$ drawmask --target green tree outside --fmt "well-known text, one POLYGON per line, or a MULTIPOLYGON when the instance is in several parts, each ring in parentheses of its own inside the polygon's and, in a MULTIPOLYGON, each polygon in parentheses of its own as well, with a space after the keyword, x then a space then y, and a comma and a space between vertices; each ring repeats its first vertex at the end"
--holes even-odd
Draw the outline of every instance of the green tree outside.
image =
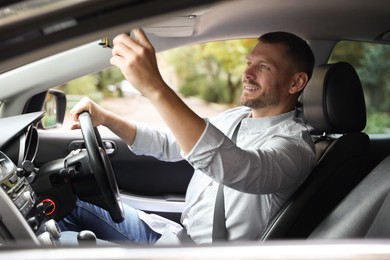
POLYGON ((336 45, 329 62, 346 61, 352 64, 356 70, 361 80, 364 93, 367 111, 367 124, 365 130, 368 133, 390 133, 390 118, 389 120, 390 106, 390 45, 378 44, 362 42, 342 41, 336 45))

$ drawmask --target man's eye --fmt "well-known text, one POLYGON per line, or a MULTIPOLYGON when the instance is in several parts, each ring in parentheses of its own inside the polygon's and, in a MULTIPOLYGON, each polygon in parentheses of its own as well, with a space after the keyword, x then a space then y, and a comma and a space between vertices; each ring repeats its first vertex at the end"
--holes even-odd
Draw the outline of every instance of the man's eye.
POLYGON ((262 64, 258 66, 258 69, 261 70, 269 70, 269 67, 263 64, 262 64))

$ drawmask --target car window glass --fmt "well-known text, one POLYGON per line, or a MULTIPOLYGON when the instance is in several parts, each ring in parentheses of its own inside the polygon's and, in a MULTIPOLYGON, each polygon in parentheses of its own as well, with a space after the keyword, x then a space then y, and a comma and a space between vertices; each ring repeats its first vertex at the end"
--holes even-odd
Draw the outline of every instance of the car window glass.
MULTIPOLYGON (((182 47, 157 54, 158 65, 162 76, 169 86, 174 89, 195 112, 202 117, 211 117, 233 106, 237 105, 239 96, 241 92, 241 76, 246 64, 245 58, 256 42, 256 39, 243 39, 245 40, 223 41, 182 47)), ((145 98, 126 81, 119 70, 115 66, 105 70, 76 79, 55 88, 67 93, 67 111, 62 128, 70 126, 71 122, 69 111, 83 96, 87 96, 104 107, 130 120, 142 121, 157 127, 163 127, 164 123, 150 102, 145 98)))
POLYGON ((364 93, 367 111, 367 124, 364 131, 371 134, 377 134, 390 133, 390 119, 389 115, 390 107, 390 45, 369 43, 365 42, 345 41, 340 41, 335 47, 329 59, 329 63, 344 61, 348 62, 354 66, 361 80, 364 93))

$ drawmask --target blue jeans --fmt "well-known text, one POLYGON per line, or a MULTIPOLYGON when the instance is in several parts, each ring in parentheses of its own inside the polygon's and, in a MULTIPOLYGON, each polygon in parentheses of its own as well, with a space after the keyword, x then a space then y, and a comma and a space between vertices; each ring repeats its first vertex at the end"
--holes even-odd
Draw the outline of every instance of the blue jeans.
MULTIPOLYGON (((120 223, 113 222, 108 212, 105 210, 92 204, 78 200, 75 207, 71 213, 57 223, 62 231, 74 231, 78 233, 83 230, 89 230, 95 233, 96 237, 99 239, 120 244, 154 244, 161 236, 160 234, 154 231, 144 222, 139 218, 136 210, 124 204, 124 208, 125 220, 120 223)), ((67 241, 71 241, 68 238, 67 241)))

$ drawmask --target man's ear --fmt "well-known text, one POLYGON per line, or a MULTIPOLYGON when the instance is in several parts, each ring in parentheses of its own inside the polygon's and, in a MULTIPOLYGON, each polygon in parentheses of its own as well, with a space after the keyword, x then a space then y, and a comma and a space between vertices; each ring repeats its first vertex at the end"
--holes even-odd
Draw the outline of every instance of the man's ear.
POLYGON ((306 85, 309 79, 307 74, 303 72, 299 72, 295 74, 294 73, 292 85, 290 87, 289 92, 290 94, 294 94, 302 91, 306 85))

